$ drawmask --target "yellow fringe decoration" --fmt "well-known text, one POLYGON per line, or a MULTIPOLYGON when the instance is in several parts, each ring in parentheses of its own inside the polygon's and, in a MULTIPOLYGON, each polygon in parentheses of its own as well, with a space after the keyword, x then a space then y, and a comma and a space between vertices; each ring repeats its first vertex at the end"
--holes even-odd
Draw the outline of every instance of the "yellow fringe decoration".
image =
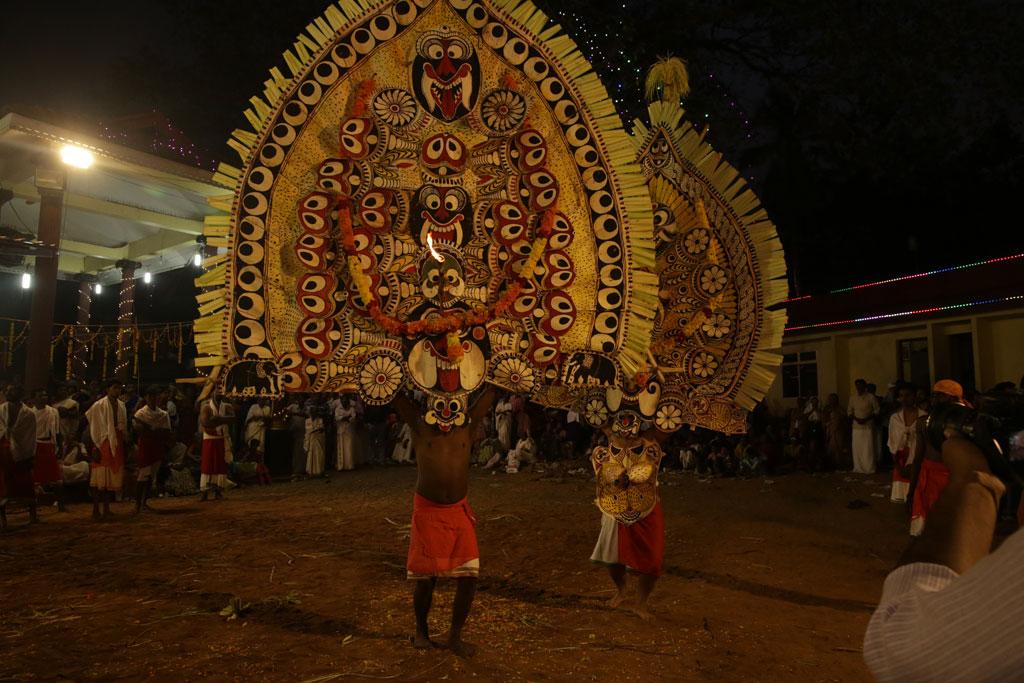
POLYGON ((676 57, 662 57, 649 69, 645 82, 645 95, 648 102, 658 99, 668 103, 677 104, 690 93, 690 87, 687 67, 685 61, 676 57))

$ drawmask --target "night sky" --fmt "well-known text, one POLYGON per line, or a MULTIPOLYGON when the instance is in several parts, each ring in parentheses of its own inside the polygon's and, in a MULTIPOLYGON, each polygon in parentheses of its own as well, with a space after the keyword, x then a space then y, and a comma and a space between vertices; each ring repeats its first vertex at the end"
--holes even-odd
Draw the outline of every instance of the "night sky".
MULTIPOLYGON (((1003 2, 924 0, 878 3, 798 0, 781 5, 747 0, 606 2, 537 0, 582 45, 628 118, 641 114, 642 69, 667 52, 688 59, 694 91, 686 103, 692 121, 711 125, 709 139, 751 180, 778 226, 788 255, 793 293, 815 293, 888 276, 1024 251, 1015 215, 1024 171, 1022 132, 1024 85, 1024 12, 1003 2)), ((99 122, 154 109, 163 113, 197 145, 208 160, 232 159, 222 141, 244 121, 240 113, 297 33, 326 7, 322 0, 164 0, 105 0, 101 3, 63 2, 6 3, 0 25, 0 110, 19 103, 99 122)))

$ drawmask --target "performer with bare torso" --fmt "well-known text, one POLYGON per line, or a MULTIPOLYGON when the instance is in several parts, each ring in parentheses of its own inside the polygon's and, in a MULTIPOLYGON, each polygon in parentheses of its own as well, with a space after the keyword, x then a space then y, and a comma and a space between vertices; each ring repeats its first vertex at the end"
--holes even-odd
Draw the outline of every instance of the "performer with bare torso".
POLYGON ((468 478, 474 423, 490 411, 496 396, 496 391, 488 387, 469 409, 467 422, 444 433, 423 420, 423 408, 401 394, 393 404, 403 420, 412 428, 416 448, 418 473, 407 564, 407 577, 415 581, 414 604, 416 619, 415 648, 428 648, 432 646, 429 635, 428 618, 437 578, 455 578, 457 583, 448 646, 457 655, 470 658, 475 652, 475 647, 463 641, 461 635, 474 598, 479 567, 479 555, 475 531, 475 519, 467 502, 468 478))

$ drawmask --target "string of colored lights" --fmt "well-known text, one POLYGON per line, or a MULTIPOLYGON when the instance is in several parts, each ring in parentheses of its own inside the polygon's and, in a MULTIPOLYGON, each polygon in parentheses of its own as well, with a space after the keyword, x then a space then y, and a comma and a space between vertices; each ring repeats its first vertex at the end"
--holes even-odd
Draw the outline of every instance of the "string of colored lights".
MULTIPOLYGON (((838 294, 861 290, 873 287, 916 279, 939 274, 968 269, 981 266, 1017 260, 1024 258, 1024 252, 1012 255, 936 269, 929 271, 882 280, 838 289, 830 290, 827 294, 838 294)), ((814 294, 787 299, 782 303, 789 303, 812 299, 814 294)))
POLYGON ((924 315, 979 306, 1007 303, 1013 301, 1024 300, 1024 294, 1012 296, 974 301, 935 307, 855 318, 844 320, 786 327, 786 332, 835 327, 875 321, 914 316, 924 315))

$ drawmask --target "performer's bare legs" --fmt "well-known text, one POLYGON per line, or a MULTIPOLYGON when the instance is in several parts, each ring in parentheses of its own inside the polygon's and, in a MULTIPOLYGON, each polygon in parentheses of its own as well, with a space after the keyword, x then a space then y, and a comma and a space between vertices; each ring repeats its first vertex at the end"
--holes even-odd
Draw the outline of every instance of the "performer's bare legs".
POLYGON ((652 591, 657 580, 656 576, 645 574, 638 574, 638 582, 637 601, 631 610, 643 620, 649 620, 654 618, 652 613, 647 609, 647 601, 652 591))
POLYGON ((626 569, 624 565, 620 564, 613 564, 608 566, 609 574, 617 589, 616 594, 609 600, 609 606, 613 608, 617 608, 623 604, 627 597, 626 590, 627 590, 626 569))
POLYGON ((436 585, 436 578, 417 580, 414 592, 414 607, 416 619, 416 634, 414 640, 414 646, 418 649, 427 649, 433 646, 429 636, 428 616, 432 603, 433 592, 436 585))

